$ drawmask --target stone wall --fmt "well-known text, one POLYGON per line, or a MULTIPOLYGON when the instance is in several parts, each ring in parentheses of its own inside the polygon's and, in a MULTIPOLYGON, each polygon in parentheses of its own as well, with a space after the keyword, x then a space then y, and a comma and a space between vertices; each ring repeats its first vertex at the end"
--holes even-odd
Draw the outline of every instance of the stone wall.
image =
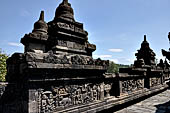
POLYGON ((0 102, 0 111, 3 113, 11 113, 11 111, 14 113, 44 113, 67 112, 69 113, 74 112, 89 112, 87 111, 97 112, 114 107, 121 104, 143 97, 162 90, 168 87, 165 82, 169 79, 167 73, 158 71, 152 73, 152 75, 148 75, 152 72, 143 72, 143 71, 135 75, 133 73, 129 74, 125 73, 113 74, 105 74, 103 79, 96 80, 95 78, 91 79, 69 79, 53 81, 48 80, 44 81, 30 81, 24 84, 17 85, 15 84, 1 83, 0 88, 1 93, 0 102))
POLYGON ((120 69, 120 73, 116 74, 105 74, 109 65, 109 61, 105 61, 100 59, 93 59, 92 54, 96 49, 96 45, 92 44, 88 41, 88 32, 83 29, 83 24, 75 21, 74 16, 74 12, 68 0, 63 0, 61 4, 57 7, 55 16, 53 20, 47 23, 45 22, 44 15, 44 11, 41 12, 39 20, 34 24, 34 28, 31 33, 27 34, 21 39, 21 43, 24 45, 25 49, 24 53, 14 53, 7 61, 7 74, 6 79, 8 83, 0 85, 0 113, 53 113, 64 112, 68 113, 87 112, 97 112, 105 110, 145 96, 162 90, 168 87, 165 83, 169 78, 169 70, 165 71, 163 68, 158 70, 155 62, 155 54, 151 48, 150 48, 145 36, 140 50, 136 53, 137 59, 134 64, 134 67, 124 69, 120 69))

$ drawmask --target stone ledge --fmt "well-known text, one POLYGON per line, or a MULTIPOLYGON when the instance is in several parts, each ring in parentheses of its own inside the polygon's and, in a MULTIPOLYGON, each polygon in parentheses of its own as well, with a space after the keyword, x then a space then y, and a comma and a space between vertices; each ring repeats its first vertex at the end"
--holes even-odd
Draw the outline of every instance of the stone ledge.
POLYGON ((165 89, 168 88, 168 85, 164 84, 166 85, 160 85, 156 87, 155 88, 150 90, 151 89, 148 89, 137 91, 129 95, 124 96, 120 98, 111 97, 107 98, 106 97, 104 101, 98 101, 88 104, 81 105, 73 107, 60 111, 54 112, 55 113, 64 113, 62 112, 71 113, 75 113, 86 112, 84 113, 93 112, 97 112, 102 111, 108 109, 109 109, 118 105, 124 104, 133 100, 143 97, 147 96, 160 91, 165 89))
MULTIPOLYGON (((28 64, 32 65, 30 64, 35 63, 33 64, 37 66, 34 68, 38 69, 42 69, 40 68, 45 69, 88 69, 92 70, 90 69, 101 70, 106 70, 106 67, 93 65, 83 65, 69 64, 57 64, 47 63, 33 62, 29 62, 28 64)), ((31 67, 27 67, 30 68, 35 69, 33 68, 35 67, 29 66, 31 67)))

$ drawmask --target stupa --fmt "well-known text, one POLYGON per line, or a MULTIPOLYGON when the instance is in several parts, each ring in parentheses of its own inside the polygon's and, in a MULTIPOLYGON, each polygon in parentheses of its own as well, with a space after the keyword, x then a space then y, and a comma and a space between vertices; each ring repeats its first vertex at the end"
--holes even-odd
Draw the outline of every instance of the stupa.
POLYGON ((34 79, 37 74, 41 75, 38 78, 43 75, 44 78, 48 78, 52 73, 53 77, 51 76, 54 80, 57 77, 66 77, 66 78, 82 76, 89 77, 96 76, 95 74, 99 74, 97 77, 101 76, 107 69, 108 61, 103 61, 99 59, 95 60, 92 58, 92 54, 96 49, 96 45, 88 43, 88 33, 83 29, 83 24, 75 21, 74 17, 74 13, 70 3, 68 3, 68 0, 63 0, 63 2, 57 7, 54 19, 50 22, 46 23, 44 19, 44 11, 41 12, 39 20, 34 24, 34 28, 32 32, 26 35, 21 39, 21 43, 25 46, 25 53, 16 53, 11 56, 7 61, 8 72, 7 77, 7 81, 12 82, 19 80, 18 77, 22 79, 34 79), (74 70, 77 74, 70 75, 74 70), (27 73, 33 73, 30 75, 27 73), (91 73, 91 75, 88 74, 91 73))
MULTIPOLYGON (((5 92, 4 97, 7 95, 14 95, 9 99, 1 97, 1 105, 8 105, 13 107, 8 107, 9 113, 14 109, 18 113, 46 113, 57 112, 67 110, 71 111, 67 108, 81 105, 96 102, 94 101, 102 100, 106 97, 105 90, 105 85, 103 81, 104 75, 110 62, 99 59, 93 59, 92 54, 96 49, 96 45, 89 43, 88 38, 88 33, 83 29, 83 24, 75 21, 74 17, 74 13, 70 3, 68 3, 68 0, 63 0, 61 4, 57 7, 54 19, 47 23, 44 18, 44 11, 41 11, 39 20, 35 22, 34 27, 31 33, 27 34, 21 39, 21 43, 25 46, 24 53, 14 53, 7 61, 7 74, 6 79, 10 84, 15 84, 7 87, 15 93, 8 92, 8 90, 5 92)), ((112 88, 108 87, 107 92, 112 88)), ((82 108, 82 110, 87 111, 87 109, 82 108)), ((6 109, 4 113, 8 113, 6 109)), ((4 109, 6 107, 1 107, 4 109)))
MULTIPOLYGON (((163 49, 162 50, 162 55, 165 56, 170 62, 170 48, 169 51, 167 51, 163 49)), ((170 40, 170 31, 168 36, 169 42, 170 40)))
POLYGON ((148 66, 146 67, 150 66, 148 67, 152 66, 156 66, 155 59, 155 57, 156 55, 150 47, 149 44, 146 39, 146 35, 144 35, 144 41, 142 42, 140 50, 138 50, 138 52, 134 55, 138 58, 137 59, 134 64, 135 67, 139 67, 148 66))

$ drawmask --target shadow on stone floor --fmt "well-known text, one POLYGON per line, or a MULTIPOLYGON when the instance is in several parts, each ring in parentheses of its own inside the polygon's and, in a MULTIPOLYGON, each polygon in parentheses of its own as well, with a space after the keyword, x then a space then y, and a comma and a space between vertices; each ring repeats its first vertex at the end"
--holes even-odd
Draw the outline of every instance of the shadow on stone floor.
MULTIPOLYGON (((162 104, 155 105, 155 106, 157 109, 155 113, 170 113, 170 101, 167 102, 162 104)), ((170 86, 170 83, 167 84, 170 86)), ((167 89, 170 90, 170 87, 167 89)))
MULTIPOLYGON (((139 98, 131 101, 124 104, 118 105, 111 108, 105 110, 101 112, 97 112, 100 113, 105 113, 103 112, 109 113, 113 113, 128 107, 132 105, 136 104, 149 98, 160 93, 164 92, 166 89, 163 90, 152 94, 142 97, 139 98)), ((158 113, 170 113, 170 111, 168 112, 155 112, 158 113)))
POLYGON ((170 113, 170 101, 167 102, 162 104, 156 105, 155 106, 157 109, 155 113, 170 113))

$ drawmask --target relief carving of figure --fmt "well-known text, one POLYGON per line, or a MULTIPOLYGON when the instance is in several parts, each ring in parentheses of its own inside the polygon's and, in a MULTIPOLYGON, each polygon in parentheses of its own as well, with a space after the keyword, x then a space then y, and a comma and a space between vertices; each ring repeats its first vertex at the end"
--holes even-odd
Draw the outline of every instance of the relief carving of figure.
MULTIPOLYGON (((78 105, 79 104, 92 102, 101 99, 101 89, 104 93, 105 88, 102 89, 101 86, 100 84, 96 85, 92 84, 85 84, 83 85, 75 85, 65 86, 55 87, 51 87, 51 91, 41 91, 39 95, 41 95, 40 104, 40 108, 42 112, 48 112, 55 111, 55 110, 67 107, 74 105, 78 105)), ((102 87, 104 85, 103 83, 102 87)))

